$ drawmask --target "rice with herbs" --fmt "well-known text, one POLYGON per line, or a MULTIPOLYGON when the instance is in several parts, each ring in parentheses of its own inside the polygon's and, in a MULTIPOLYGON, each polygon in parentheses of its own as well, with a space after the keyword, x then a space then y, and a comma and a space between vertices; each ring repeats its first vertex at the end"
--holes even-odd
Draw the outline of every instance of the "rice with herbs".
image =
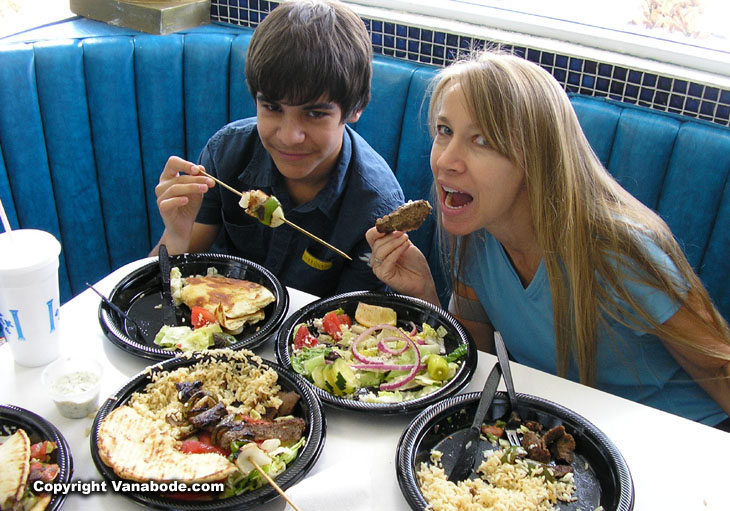
POLYGON ((417 472, 421 492, 428 503, 428 509, 437 511, 554 511, 553 505, 559 500, 567 502, 572 501, 575 490, 572 473, 551 482, 546 480, 542 475, 535 473, 531 474, 524 460, 518 460, 513 464, 501 462, 504 450, 497 450, 489 453, 478 469, 480 478, 467 480, 456 483, 449 481, 440 462, 441 453, 433 451, 431 455, 431 463, 421 463, 417 472))
MULTIPOLYGON (((203 389, 215 395, 218 400, 222 401, 230 412, 260 418, 269 407, 278 408, 281 404, 281 400, 277 395, 280 389, 277 383, 278 375, 275 370, 264 365, 261 358, 246 350, 235 351, 228 349, 207 350, 200 360, 190 366, 164 372, 156 370, 154 365, 146 370, 153 375, 152 380, 143 390, 132 395, 128 404, 142 415, 154 419, 162 430, 169 430, 177 439, 189 434, 189 426, 176 426, 170 423, 184 416, 183 405, 177 397, 176 383, 199 380, 203 382, 203 389)), ((189 358, 194 355, 187 353, 180 356, 189 358)))

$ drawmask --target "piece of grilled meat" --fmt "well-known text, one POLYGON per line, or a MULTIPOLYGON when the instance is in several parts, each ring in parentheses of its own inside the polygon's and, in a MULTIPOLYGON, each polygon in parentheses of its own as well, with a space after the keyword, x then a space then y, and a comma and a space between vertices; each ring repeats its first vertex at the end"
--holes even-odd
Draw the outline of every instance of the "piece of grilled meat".
POLYGON ((415 201, 410 201, 400 206, 393 212, 378 219, 375 225, 378 232, 385 233, 390 233, 394 231, 408 231, 418 229, 428 216, 432 209, 430 204, 425 200, 419 200, 415 201))

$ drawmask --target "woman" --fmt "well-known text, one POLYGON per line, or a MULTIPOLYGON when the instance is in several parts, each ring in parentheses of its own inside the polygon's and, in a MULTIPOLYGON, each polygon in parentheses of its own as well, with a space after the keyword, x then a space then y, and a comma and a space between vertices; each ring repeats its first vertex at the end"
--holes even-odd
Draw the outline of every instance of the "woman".
MULTIPOLYGON (((663 220, 624 190, 604 169, 583 134, 568 97, 551 75, 533 63, 510 55, 482 51, 441 71, 436 80, 428 113, 434 137, 431 160, 441 228, 448 239, 454 291, 449 308, 469 329, 482 350, 492 351, 492 327, 500 331, 515 361, 711 425, 724 421, 730 411, 730 331, 663 220)), ((383 236, 373 228, 367 234, 375 274, 394 290, 438 303, 436 290, 425 258, 402 231, 383 236)))

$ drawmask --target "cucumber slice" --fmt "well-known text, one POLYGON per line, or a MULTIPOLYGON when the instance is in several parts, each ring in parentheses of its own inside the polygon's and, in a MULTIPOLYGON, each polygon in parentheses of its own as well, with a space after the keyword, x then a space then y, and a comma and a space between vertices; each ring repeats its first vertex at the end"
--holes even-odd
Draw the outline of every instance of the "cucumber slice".
POLYGON ((323 364, 314 368, 311 373, 313 382, 317 387, 324 390, 328 390, 325 374, 325 369, 329 368, 323 364))
POLYGON ((356 375, 344 359, 339 358, 334 361, 330 369, 328 381, 337 395, 342 395, 351 394, 361 386, 356 375))
POLYGON ((325 365, 325 356, 326 355, 322 354, 304 361, 303 364, 304 369, 306 370, 308 374, 312 374, 315 368, 325 365))

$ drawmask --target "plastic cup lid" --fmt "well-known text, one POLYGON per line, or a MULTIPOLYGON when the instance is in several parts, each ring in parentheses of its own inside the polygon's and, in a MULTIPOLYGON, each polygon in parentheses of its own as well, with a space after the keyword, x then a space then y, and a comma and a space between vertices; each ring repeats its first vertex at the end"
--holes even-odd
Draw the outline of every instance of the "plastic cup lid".
POLYGON ((32 229, 19 229, 0 234, 0 271, 26 272, 34 270, 48 264, 49 260, 58 260, 61 248, 59 241, 51 234, 44 231, 32 229))

